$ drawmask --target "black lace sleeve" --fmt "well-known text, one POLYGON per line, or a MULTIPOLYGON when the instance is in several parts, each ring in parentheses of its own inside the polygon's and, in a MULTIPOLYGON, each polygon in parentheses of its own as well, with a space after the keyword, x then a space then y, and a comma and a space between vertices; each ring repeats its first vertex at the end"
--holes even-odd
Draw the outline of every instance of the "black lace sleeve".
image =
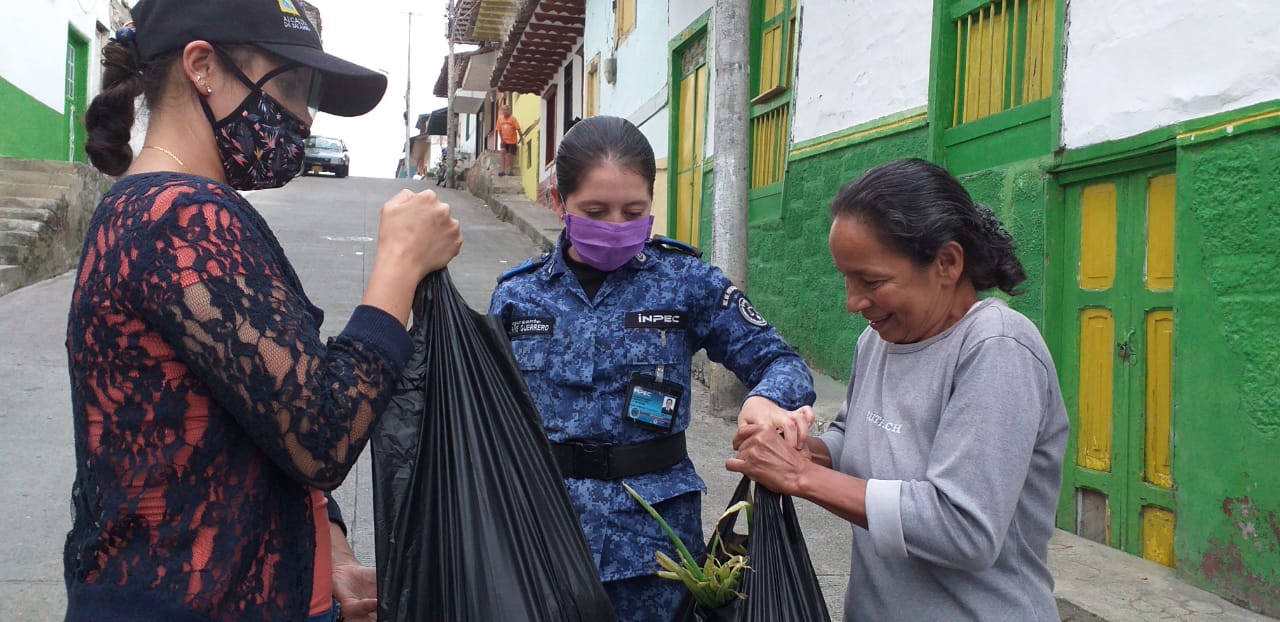
POLYGON ((325 344, 320 341, 318 321, 273 238, 253 226, 248 226, 223 202, 192 197, 190 201, 176 200, 150 224, 149 244, 138 256, 137 311, 151 324, 226 412, 233 416, 271 460, 304 485, 329 490, 340 484, 367 441, 376 416, 384 410, 401 369, 385 351, 359 336, 378 330, 352 325, 378 323, 403 331, 387 313, 362 306, 342 335, 325 344))

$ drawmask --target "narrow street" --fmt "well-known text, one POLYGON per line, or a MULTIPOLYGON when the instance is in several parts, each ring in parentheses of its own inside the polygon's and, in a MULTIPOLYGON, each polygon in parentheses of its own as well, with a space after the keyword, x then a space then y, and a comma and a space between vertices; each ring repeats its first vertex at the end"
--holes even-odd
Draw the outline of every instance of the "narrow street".
MULTIPOLYGON (((75 275, 68 273, 0 297, 0 492, 9 502, 0 505, 0 529, 9 535, 0 558, 0 602, 5 604, 5 619, 41 622, 61 620, 65 609, 61 550, 70 521, 69 496, 75 466, 65 347, 66 314, 75 275)), ((249 198, 270 223, 302 279, 308 295, 326 314, 322 337, 339 333, 359 301, 375 254, 379 206, 401 188, 425 189, 426 182, 356 178, 304 177, 279 190, 250 193, 249 198)), ((439 190, 463 226, 465 240, 461 255, 449 266, 454 283, 474 309, 485 310, 498 275, 540 251, 533 241, 515 226, 499 221, 485 205, 466 192, 439 190)), ((707 529, 721 512, 738 478, 723 468, 733 430, 729 423, 706 415, 706 389, 694 383, 694 421, 688 449, 710 489, 702 508, 707 529)), ((810 550, 834 619, 839 619, 848 566, 849 530, 812 504, 797 502, 810 550)), ((362 562, 373 564, 372 497, 368 451, 335 494, 348 518, 353 547, 362 562)))

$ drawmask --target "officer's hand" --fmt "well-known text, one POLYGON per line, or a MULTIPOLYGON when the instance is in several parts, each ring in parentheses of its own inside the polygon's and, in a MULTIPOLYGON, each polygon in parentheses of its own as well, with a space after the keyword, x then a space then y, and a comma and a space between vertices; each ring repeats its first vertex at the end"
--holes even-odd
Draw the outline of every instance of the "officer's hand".
POLYGON ((761 396, 752 396, 745 401, 738 417, 739 433, 734 440, 734 449, 738 448, 747 428, 756 425, 765 425, 779 432, 786 442, 798 450, 806 449, 809 430, 816 419, 812 407, 804 406, 793 411, 785 410, 772 401, 761 396))

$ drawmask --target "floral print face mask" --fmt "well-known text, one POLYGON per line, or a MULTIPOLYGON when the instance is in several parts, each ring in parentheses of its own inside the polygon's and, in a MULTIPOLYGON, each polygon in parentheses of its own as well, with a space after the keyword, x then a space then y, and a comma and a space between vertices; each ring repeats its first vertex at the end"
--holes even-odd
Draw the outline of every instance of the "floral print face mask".
POLYGON ((236 68, 229 57, 222 55, 227 66, 251 91, 233 112, 221 120, 216 120, 204 97, 198 99, 212 127, 222 165, 229 185, 238 190, 257 190, 281 187, 301 172, 305 150, 305 140, 310 134, 309 126, 265 92, 261 87, 273 78, 300 65, 285 65, 270 72, 255 84, 236 68))

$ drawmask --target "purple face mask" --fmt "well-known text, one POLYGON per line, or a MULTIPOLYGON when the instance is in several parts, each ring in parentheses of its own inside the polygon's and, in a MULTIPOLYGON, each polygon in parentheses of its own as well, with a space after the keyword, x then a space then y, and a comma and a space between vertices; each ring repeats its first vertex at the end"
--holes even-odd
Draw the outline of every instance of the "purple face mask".
POLYGON ((642 250, 651 233, 653 221, 653 216, 623 223, 611 223, 565 214, 565 231, 568 239, 584 263, 602 271, 611 272, 624 265, 642 250))

